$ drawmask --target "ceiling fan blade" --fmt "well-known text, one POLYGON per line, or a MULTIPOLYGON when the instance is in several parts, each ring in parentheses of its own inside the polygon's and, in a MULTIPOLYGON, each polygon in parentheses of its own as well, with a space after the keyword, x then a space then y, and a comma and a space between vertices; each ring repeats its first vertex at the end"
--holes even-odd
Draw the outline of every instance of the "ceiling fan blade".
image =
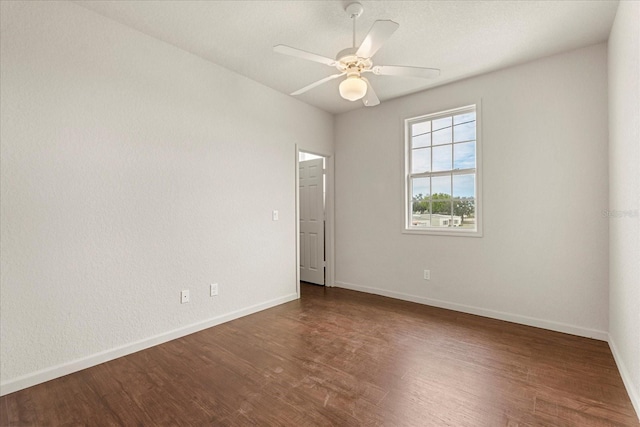
POLYGON ((336 66, 336 60, 312 53, 288 46, 284 45, 275 45, 273 51, 278 53, 287 55, 324 64, 331 66, 336 66))
POLYGON ((416 67, 408 66, 374 66, 371 71, 377 75, 401 76, 404 77, 427 78, 434 78, 440 76, 440 70, 433 68, 416 67))
POLYGON ((346 74, 347 73, 340 73, 332 75, 331 75, 302 88, 290 94, 293 96, 299 95, 315 87, 334 79, 342 76, 346 74))
POLYGON ((390 36, 396 31, 400 24, 390 20, 376 20, 364 40, 358 49, 356 55, 363 58, 369 58, 373 56, 390 36))
POLYGON ((362 77, 360 78, 366 82, 367 86, 367 91, 365 95, 362 99, 365 106, 368 107, 375 106, 381 103, 375 92, 372 86, 366 78, 362 77))

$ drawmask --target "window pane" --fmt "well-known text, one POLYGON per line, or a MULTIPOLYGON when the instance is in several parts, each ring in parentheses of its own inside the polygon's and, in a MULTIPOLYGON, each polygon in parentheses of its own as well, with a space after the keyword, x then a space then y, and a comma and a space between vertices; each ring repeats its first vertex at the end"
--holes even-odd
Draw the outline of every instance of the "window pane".
POLYGON ((433 198, 440 197, 451 198, 451 176, 438 176, 431 178, 431 182, 433 198))
POLYGON ((438 120, 433 120, 433 128, 432 130, 434 131, 452 126, 452 117, 444 117, 446 118, 436 119, 438 120))
POLYGON ((476 115, 475 111, 459 115, 454 116, 453 121, 454 125, 470 121, 474 121, 476 119, 476 115))
POLYGON ((414 136, 426 133, 431 131, 431 121, 425 121, 427 122, 414 123, 412 126, 411 132, 412 136, 414 136))
POLYGON ((476 139, 476 121, 472 121, 464 123, 454 126, 453 130, 454 132, 454 142, 471 141, 476 139))
POLYGON ((447 145, 445 146, 441 146, 433 147, 432 151, 433 161, 433 171, 444 171, 452 169, 452 145, 447 145))
POLYGON ((417 148, 429 146, 431 143, 431 133, 427 133, 418 136, 412 137, 412 148, 417 148))
POLYGON ((462 199, 454 200, 454 220, 458 218, 459 226, 463 228, 475 230, 476 228, 476 216, 475 212, 476 208, 476 203, 474 198, 466 198, 462 199))
POLYGON ((419 201, 430 196, 430 177, 423 177, 421 178, 412 178, 411 183, 412 190, 411 192, 413 201, 419 201))
MULTIPOLYGON (((438 197, 440 198, 432 198, 432 216, 445 216, 450 216, 452 212, 452 200, 449 198, 438 197)), ((444 218, 442 218, 439 225, 448 225, 449 222, 444 218)), ((432 221, 435 222, 433 217, 431 217, 432 221)))
POLYGON ((411 227, 429 227, 431 222, 430 219, 431 215, 427 212, 423 213, 415 212, 413 212, 411 218, 411 227))
POLYGON ((412 196, 411 205, 411 226, 416 227, 428 227, 430 222, 430 200, 429 196, 430 192, 429 186, 430 178, 416 178, 411 181, 412 188, 411 192, 412 196))
POLYGON ((448 144, 452 142, 451 127, 447 127, 449 128, 442 129, 438 131, 433 132, 433 142, 432 140, 433 145, 435 145, 448 144))
POLYGON ((454 144, 454 169, 461 169, 476 168, 476 142, 465 142, 467 143, 454 144))
POLYGON ((463 175, 453 175, 453 196, 457 198, 471 197, 475 196, 475 174, 465 174, 463 175))
POLYGON ((430 171, 431 166, 430 165, 431 157, 430 159, 431 152, 431 148, 423 148, 419 149, 412 150, 412 165, 412 173, 420 173, 430 171))

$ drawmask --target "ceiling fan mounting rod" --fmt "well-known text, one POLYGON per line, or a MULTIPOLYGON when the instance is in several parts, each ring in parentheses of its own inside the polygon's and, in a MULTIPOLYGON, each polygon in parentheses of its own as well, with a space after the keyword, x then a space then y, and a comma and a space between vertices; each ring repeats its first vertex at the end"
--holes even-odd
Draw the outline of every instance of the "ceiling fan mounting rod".
POLYGON ((363 13, 364 9, 362 5, 358 2, 354 2, 347 5, 345 10, 353 22, 353 28, 352 47, 355 48, 356 46, 356 21, 359 16, 363 13))
POLYGON ((352 43, 352 47, 356 48, 356 17, 352 16, 353 26, 352 43))

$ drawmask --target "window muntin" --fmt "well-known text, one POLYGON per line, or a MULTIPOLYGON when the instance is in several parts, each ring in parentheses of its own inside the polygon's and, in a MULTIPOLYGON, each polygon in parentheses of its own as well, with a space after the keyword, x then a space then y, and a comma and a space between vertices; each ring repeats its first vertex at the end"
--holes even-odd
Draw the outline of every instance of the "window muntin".
POLYGON ((479 235, 478 182, 478 163, 477 116, 476 105, 405 120, 406 146, 406 163, 405 230, 409 232, 467 235, 479 235))

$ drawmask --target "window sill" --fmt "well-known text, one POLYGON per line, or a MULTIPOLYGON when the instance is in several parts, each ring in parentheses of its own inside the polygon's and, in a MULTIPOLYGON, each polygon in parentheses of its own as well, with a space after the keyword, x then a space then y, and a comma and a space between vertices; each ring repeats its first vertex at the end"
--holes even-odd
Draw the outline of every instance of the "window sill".
POLYGON ((449 229, 445 230, 429 229, 403 228, 403 234, 426 235, 441 236, 464 237, 483 237, 481 230, 470 231, 472 230, 456 229, 449 229))

